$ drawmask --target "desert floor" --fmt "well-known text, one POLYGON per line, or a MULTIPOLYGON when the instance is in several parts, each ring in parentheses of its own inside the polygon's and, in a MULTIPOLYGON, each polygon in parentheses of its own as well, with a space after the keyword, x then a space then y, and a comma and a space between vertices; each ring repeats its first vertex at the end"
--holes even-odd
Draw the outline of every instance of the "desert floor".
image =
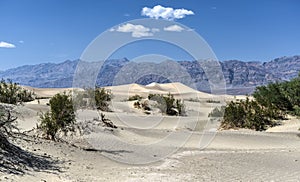
MULTIPOLYGON (((147 86, 141 86, 137 84, 109 87, 114 95, 111 105, 113 112, 103 113, 119 128, 115 129, 103 127, 98 120, 99 112, 92 110, 77 110, 77 122, 85 129, 80 133, 76 133, 61 137, 63 141, 57 142, 42 139, 39 132, 34 129, 38 123, 38 112, 45 112, 50 108, 45 104, 50 100, 46 99, 25 104, 16 108, 20 114, 18 123, 21 133, 9 139, 26 156, 28 160, 32 160, 32 166, 22 170, 25 174, 16 174, 0 171, 0 181, 300 181, 300 124, 299 119, 293 118, 283 121, 281 125, 271 128, 264 132, 259 132, 248 130, 231 130, 227 131, 217 130, 218 122, 207 117, 209 112, 215 107, 220 106, 226 101, 234 99, 243 99, 243 96, 214 96, 196 91, 179 83, 170 84, 151 84, 147 86), (187 115, 183 117, 162 115, 159 111, 154 109, 150 114, 146 114, 141 110, 133 107, 133 101, 126 101, 130 95, 139 94, 146 98, 149 93, 157 93, 166 94, 170 92, 178 98, 185 100, 187 115), (207 100, 217 100, 221 103, 208 103, 207 100)), ((35 89, 35 92, 41 96, 48 97, 65 89, 35 89)))

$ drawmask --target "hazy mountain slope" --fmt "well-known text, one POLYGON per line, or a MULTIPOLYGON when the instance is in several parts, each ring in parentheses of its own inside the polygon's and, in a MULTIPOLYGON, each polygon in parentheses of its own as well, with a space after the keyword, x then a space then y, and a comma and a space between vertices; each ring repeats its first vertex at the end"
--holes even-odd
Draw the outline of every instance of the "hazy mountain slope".
MULTIPOLYGON (((255 86, 277 81, 289 80, 297 76, 300 69, 300 56, 294 56, 292 57, 287 57, 277 58, 269 62, 262 63, 260 62, 245 62, 237 60, 231 60, 220 62, 227 85, 228 92, 234 94, 243 94, 251 92, 255 86)), ((168 69, 168 61, 162 62, 158 64, 153 63, 141 65, 141 63, 133 63, 125 58, 122 59, 108 60, 102 67, 98 75, 97 84, 101 86, 108 86, 116 84, 117 77, 126 67, 124 83, 129 83, 134 82, 145 85, 153 82, 164 83, 171 82, 169 81, 183 82, 181 75, 171 79, 167 77, 171 74, 172 69, 168 69), (151 73, 152 69, 157 69, 158 72, 167 72, 164 76, 151 73), (142 76, 137 79, 132 79, 141 74, 142 76), (142 67, 142 69, 136 69, 142 67)), ((77 65, 79 60, 67 61, 57 64, 49 63, 34 65, 28 65, 0 72, 0 78, 9 78, 18 83, 34 87, 72 87, 73 77, 77 65)), ((179 61, 178 63, 189 75, 192 79, 193 83, 198 90, 209 91, 209 85, 204 71, 196 61, 179 61)), ((93 63, 86 63, 86 68, 88 72, 89 66, 93 66, 93 63)))
POLYGON ((27 65, 7 70, 0 73, 0 77, 5 79, 9 78, 16 82, 20 83, 21 85, 25 85, 35 87, 63 87, 70 86, 71 83, 69 79, 74 73, 74 71, 76 68, 78 61, 79 60, 73 61, 69 61, 69 60, 62 63, 57 64, 51 63, 46 63, 35 65, 27 65), (66 79, 68 80, 63 82, 58 85, 54 84, 59 80, 64 80, 66 79))

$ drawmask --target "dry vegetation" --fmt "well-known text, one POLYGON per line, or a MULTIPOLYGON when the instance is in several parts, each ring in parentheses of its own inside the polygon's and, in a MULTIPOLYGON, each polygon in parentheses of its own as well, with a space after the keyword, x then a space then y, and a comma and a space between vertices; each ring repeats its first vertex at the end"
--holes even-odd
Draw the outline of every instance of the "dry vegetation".
POLYGON ((277 124, 276 120, 280 120, 285 119, 288 114, 291 115, 300 116, 300 73, 298 77, 289 81, 278 83, 273 83, 263 86, 257 87, 253 94, 254 100, 249 100, 248 98, 244 101, 234 102, 230 102, 226 107, 224 111, 224 118, 220 126, 225 129, 234 128, 246 128, 258 130, 265 130, 269 127, 277 124))

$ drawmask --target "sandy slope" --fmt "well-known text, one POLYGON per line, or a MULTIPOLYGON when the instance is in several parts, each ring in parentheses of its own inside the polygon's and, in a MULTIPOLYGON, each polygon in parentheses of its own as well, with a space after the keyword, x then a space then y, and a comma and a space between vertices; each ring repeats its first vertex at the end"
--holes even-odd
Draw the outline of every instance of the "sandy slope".
MULTIPOLYGON (((300 122, 296 117, 288 121, 284 121, 283 125, 272 128, 265 132, 258 132, 246 130, 213 132, 218 127, 218 123, 208 120, 207 114, 220 103, 207 103, 207 99, 223 99, 222 97, 218 97, 196 91, 179 83, 171 84, 152 84, 145 86, 135 84, 109 87, 115 96, 110 106, 114 112, 104 114, 117 125, 118 129, 111 129, 103 127, 93 119, 99 117, 99 113, 92 110, 79 110, 77 114, 78 123, 86 125, 83 135, 70 136, 63 139, 77 146, 93 149, 93 151, 87 151, 65 143, 57 143, 33 137, 34 133, 30 132, 29 136, 14 139, 14 143, 23 148, 36 154, 49 156, 51 159, 60 161, 57 165, 61 171, 39 171, 29 170, 24 176, 0 173, 0 180, 7 181, 288 181, 300 181, 300 145, 299 130, 300 122), (166 94, 170 92, 178 98, 185 99, 188 117, 165 116, 157 111, 147 115, 142 111, 133 107, 133 102, 124 101, 131 95, 139 94, 146 98, 149 93, 166 94), (206 148, 202 149, 205 145, 209 144, 206 148)), ((23 131, 31 130, 37 123, 37 112, 49 109, 46 104, 49 100, 41 100, 40 103, 32 102, 18 108, 23 117, 19 120, 19 124, 23 131)), ((49 96, 64 90, 62 89, 41 89, 38 94, 49 96)), ((231 97, 225 97, 230 100, 237 98, 231 97)))
POLYGON ((64 92, 69 93, 75 90, 81 90, 83 89, 74 88, 76 89, 72 88, 35 88, 27 86, 23 86, 24 88, 34 92, 38 97, 51 97, 58 93, 62 93, 64 92))

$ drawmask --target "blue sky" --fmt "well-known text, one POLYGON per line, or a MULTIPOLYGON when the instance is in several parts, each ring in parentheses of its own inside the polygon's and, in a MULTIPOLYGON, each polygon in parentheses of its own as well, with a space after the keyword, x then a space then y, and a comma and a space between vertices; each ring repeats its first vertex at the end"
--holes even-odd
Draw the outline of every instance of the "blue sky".
MULTIPOLYGON (((298 55, 300 54, 300 10, 300 0, 195 0, 89 0, 28 0, 24 1, 18 0, 0 0, 0 71, 21 65, 64 61, 78 59, 84 50, 99 34, 117 25, 134 19, 145 18, 150 18, 152 8, 160 4, 162 8, 184 9, 186 12, 181 12, 184 17, 168 17, 160 16, 151 18, 166 19, 180 23, 194 30, 205 39, 220 60, 238 59, 248 61, 268 61, 276 57, 298 55), (146 6, 148 11, 148 16, 146 11, 142 15, 142 11, 146 6)), ((138 44, 128 46, 128 49, 121 50, 111 57, 126 57, 130 59, 146 54, 160 54, 178 60, 190 59, 183 53, 168 46, 162 50, 161 45, 155 46, 151 43, 142 45, 138 44)))

